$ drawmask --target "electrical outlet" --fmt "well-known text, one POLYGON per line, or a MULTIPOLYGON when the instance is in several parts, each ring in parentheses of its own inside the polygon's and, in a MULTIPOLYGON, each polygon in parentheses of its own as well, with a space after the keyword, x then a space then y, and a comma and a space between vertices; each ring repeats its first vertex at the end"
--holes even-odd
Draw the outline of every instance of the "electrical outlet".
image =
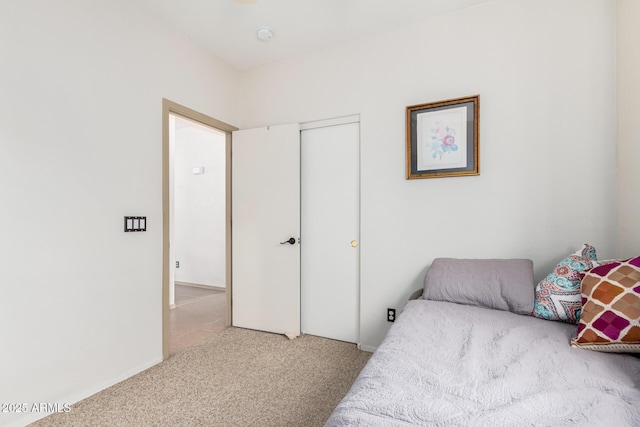
POLYGON ((178 261, 176 261, 176 268, 180 268, 180 262, 178 261))
POLYGON ((394 322, 396 318, 396 309, 394 308, 387 308, 387 321, 390 322, 394 322))

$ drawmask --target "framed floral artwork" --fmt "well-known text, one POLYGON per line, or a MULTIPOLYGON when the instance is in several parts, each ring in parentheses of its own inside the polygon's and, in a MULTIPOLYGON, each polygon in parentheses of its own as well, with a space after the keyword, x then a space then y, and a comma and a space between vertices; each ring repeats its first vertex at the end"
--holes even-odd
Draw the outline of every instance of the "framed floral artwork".
POLYGON ((406 179, 414 179, 479 175, 479 95, 423 104, 406 107, 406 179))

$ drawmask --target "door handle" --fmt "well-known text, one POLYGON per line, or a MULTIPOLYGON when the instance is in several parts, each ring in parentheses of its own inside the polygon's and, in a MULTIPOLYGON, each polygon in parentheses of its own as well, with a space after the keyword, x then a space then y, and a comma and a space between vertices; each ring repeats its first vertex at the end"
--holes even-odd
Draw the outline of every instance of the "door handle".
POLYGON ((288 243, 292 245, 294 245, 296 242, 295 238, 292 237, 287 240, 283 242, 280 242, 281 245, 284 244, 288 243))

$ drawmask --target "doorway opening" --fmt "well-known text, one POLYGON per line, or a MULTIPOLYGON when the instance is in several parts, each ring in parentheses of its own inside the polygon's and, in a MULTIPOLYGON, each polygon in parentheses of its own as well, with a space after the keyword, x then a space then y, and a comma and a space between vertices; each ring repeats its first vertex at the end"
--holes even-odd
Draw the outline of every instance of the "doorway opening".
POLYGON ((231 132, 237 128, 167 100, 163 100, 163 277, 162 300, 163 357, 167 359, 169 355, 209 338, 231 324, 231 225, 230 182, 231 132))

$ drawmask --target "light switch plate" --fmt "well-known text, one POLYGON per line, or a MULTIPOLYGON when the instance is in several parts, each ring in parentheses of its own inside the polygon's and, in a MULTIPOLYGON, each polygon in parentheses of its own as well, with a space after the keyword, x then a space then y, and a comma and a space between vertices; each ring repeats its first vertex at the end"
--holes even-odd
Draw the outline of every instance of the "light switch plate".
POLYGON ((147 221, 146 216, 124 216, 124 232, 142 232, 146 231, 147 221))

